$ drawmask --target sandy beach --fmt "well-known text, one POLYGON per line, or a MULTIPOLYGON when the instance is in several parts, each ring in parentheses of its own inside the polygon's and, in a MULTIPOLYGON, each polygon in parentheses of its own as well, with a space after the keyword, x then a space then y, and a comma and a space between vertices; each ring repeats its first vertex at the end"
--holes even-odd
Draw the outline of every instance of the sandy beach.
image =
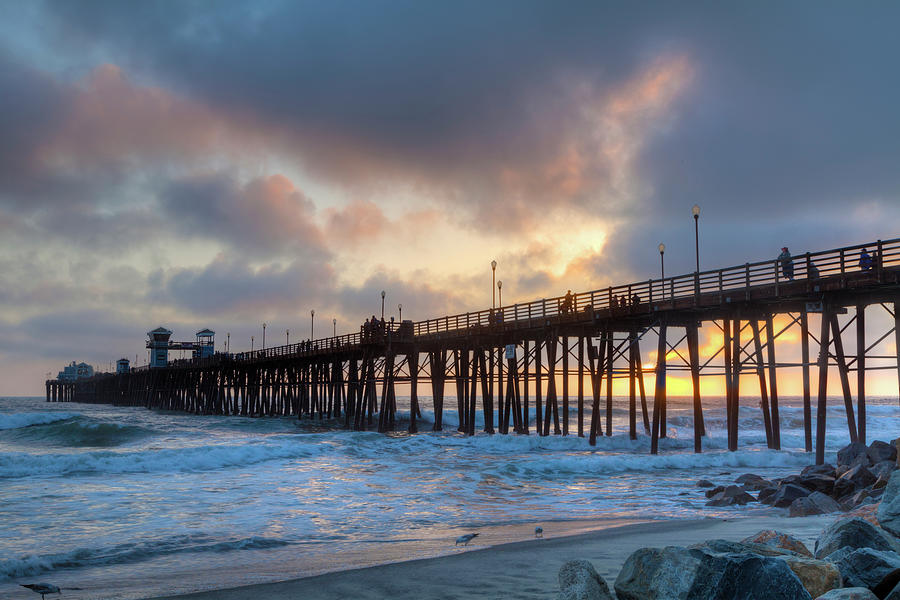
POLYGON ((811 548, 817 536, 836 515, 799 518, 765 517, 663 521, 628 525, 572 536, 532 540, 459 551, 455 554, 436 558, 406 561, 280 582, 165 597, 186 600, 246 600, 265 598, 272 600, 300 598, 318 600, 345 598, 366 599, 407 599, 425 600, 455 598, 491 598, 548 599, 558 591, 557 574, 561 564, 572 559, 589 559, 611 587, 621 566, 629 555, 638 548, 652 546, 687 545, 713 538, 738 540, 764 529, 776 529, 788 532, 801 539, 811 548))

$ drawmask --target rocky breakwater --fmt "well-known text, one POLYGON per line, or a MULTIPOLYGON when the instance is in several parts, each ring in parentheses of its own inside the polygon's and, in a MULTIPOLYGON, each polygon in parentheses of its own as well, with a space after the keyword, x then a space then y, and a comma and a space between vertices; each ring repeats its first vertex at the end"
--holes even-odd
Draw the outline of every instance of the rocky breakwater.
POLYGON ((780 508, 788 508, 790 516, 805 516, 853 510, 866 505, 873 505, 879 501, 892 474, 897 468, 897 439, 892 442, 875 441, 869 446, 859 442, 848 445, 837 453, 837 466, 829 464, 807 466, 798 474, 775 480, 768 480, 751 473, 741 475, 732 484, 718 485, 705 479, 698 482, 698 487, 706 488, 707 505, 712 506, 744 505, 756 501, 780 508))
POLYGON ((844 516, 831 523, 817 538, 813 551, 788 533, 766 530, 740 541, 716 539, 687 547, 641 548, 627 558, 611 589, 588 561, 573 561, 565 564, 560 572, 560 600, 760 600, 900 600, 900 472, 893 472, 884 488, 883 499, 877 507, 875 523, 858 517, 844 516), (885 527, 878 525, 883 518, 885 527))

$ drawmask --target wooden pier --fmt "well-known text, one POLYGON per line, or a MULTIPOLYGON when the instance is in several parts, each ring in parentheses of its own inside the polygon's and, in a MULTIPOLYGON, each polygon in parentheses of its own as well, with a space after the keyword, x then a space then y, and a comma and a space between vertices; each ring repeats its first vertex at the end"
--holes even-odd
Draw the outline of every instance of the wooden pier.
POLYGON ((414 322, 390 323, 358 333, 203 359, 171 361, 166 368, 138 368, 122 374, 103 374, 71 383, 47 381, 47 400, 130 405, 207 414, 258 416, 292 415, 302 419, 340 419, 347 429, 389 431, 397 426, 397 386, 409 392, 411 416, 407 430, 417 432, 421 415, 420 386, 427 386, 434 414, 432 430, 442 431, 447 382, 453 386, 461 433, 476 435, 476 413, 481 413, 485 433, 585 436, 594 445, 598 436, 612 436, 613 379, 628 379, 628 432, 634 440, 640 426, 651 438, 651 452, 656 454, 667 424, 666 375, 672 371, 690 372, 693 389, 694 449, 700 453, 705 432, 700 376, 725 378, 728 449, 739 448, 740 374, 754 373, 759 381, 759 405, 769 448, 780 449, 781 441, 777 371, 787 368, 801 369, 806 451, 815 449, 817 463, 824 460, 828 369, 837 367, 851 440, 866 441, 866 371, 896 369, 900 382, 900 357, 871 355, 874 348, 891 335, 900 348, 900 238, 794 256, 788 272, 778 259, 601 289, 532 302, 414 322), (777 362, 774 342, 788 331, 799 329, 801 362, 777 362), (655 387, 648 402, 642 359, 644 338, 656 341, 655 387), (874 341, 866 338, 866 310, 886 310, 893 327, 874 341), (699 327, 710 326, 721 332, 722 344, 712 356, 700 361, 699 327), (817 365, 815 441, 811 416, 812 392, 809 369, 817 365), (856 354, 844 353, 844 333, 854 325, 856 354), (820 314, 818 334, 810 328, 811 314, 820 314), (856 398, 851 393, 850 376, 857 373, 856 398), (860 259, 863 247, 871 253, 872 263, 860 259), (774 321, 786 318, 789 324, 776 328, 774 321), (577 431, 568 429, 574 411, 577 431))

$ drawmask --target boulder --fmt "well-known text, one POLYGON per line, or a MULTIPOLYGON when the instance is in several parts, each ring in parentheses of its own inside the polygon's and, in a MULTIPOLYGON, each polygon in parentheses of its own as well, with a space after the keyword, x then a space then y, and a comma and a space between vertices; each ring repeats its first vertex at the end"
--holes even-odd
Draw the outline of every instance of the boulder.
POLYGON ((741 487, 732 485, 726 488, 720 492, 712 496, 706 504, 708 506, 720 506, 743 505, 757 500, 749 494, 741 487))
POLYGON ((900 555, 894 552, 876 550, 869 548, 853 549, 846 547, 831 554, 828 558, 840 571, 844 584, 851 587, 866 587, 875 593, 879 598, 885 597, 900 581, 900 555))
POLYGON ((748 473, 740 476, 735 479, 735 483, 742 485, 745 490, 754 491, 758 491, 772 486, 772 482, 757 475, 748 473))
POLYGON ((556 600, 615 600, 603 578, 598 574, 592 564, 585 560, 573 560, 565 563, 560 569, 558 576, 560 590, 556 600))
POLYGON ((875 483, 877 479, 869 470, 866 466, 858 465, 849 469, 834 482, 834 496, 840 498, 851 495, 859 490, 869 486, 875 483))
POLYGON ((705 492, 705 494, 707 498, 711 498, 715 495, 719 493, 724 491, 726 488, 726 486, 716 486, 715 488, 709 489, 705 492))
POLYGON ((800 476, 793 482, 811 491, 815 491, 831 495, 833 492, 836 479, 832 476, 821 474, 808 474, 810 475, 800 476))
POLYGON ((693 600, 708 600, 730 598, 765 598, 769 600, 803 600, 812 598, 801 582, 783 559, 752 554, 718 553, 698 548, 668 547, 662 549, 646 548, 638 550, 627 559, 616 580, 614 587, 618 600, 672 600, 689 598, 693 600))
POLYGON ((841 511, 842 507, 834 500, 830 497, 820 492, 815 491, 806 497, 796 499, 789 507, 789 516, 794 517, 827 514, 841 511))
POLYGON ((890 477, 887 485, 884 489, 881 502, 876 513, 878 521, 881 527, 895 536, 900 537, 900 471, 895 471, 890 477))
POLYGON ((816 598, 816 600, 878 600, 878 597, 872 592, 866 588, 854 587, 846 588, 834 589, 816 598))
POLYGON ((808 496, 811 492, 807 489, 798 485, 788 483, 780 486, 775 493, 765 499, 765 503, 780 508, 788 508, 796 499, 808 496))
POLYGON ((757 495, 757 501, 764 503, 769 504, 768 499, 772 497, 778 490, 777 486, 773 485, 772 487, 761 489, 757 495))
POLYGON ((844 547, 849 547, 853 549, 868 548, 884 551, 895 551, 899 550, 897 542, 891 539, 885 531, 858 517, 837 520, 826 528, 817 540, 814 549, 815 558, 821 559, 844 547))
POLYGON ((880 440, 876 440, 871 443, 867 450, 867 456, 873 465, 879 462, 886 461, 890 461, 896 463, 898 454, 897 449, 894 445, 880 440))
POLYGON ((869 460, 867 455, 862 455, 853 460, 850 464, 846 465, 839 465, 836 469, 836 476, 838 478, 848 471, 856 467, 861 466, 868 468, 872 465, 869 460))
POLYGON ((838 466, 849 466, 860 457, 865 457, 868 462, 868 448, 863 442, 853 442, 838 451, 837 456, 837 460, 838 466))
POLYGON ((846 510, 851 510, 857 507, 866 504, 876 503, 883 493, 883 489, 876 489, 874 487, 866 488, 860 490, 848 497, 844 498, 843 505, 846 510))
POLYGON ((805 557, 787 556, 782 558, 801 582, 809 594, 815 598, 833 589, 841 587, 843 581, 839 570, 833 563, 805 557))
POLYGON ((712 539, 689 546, 688 549, 698 549, 706 552, 724 554, 754 554, 762 556, 786 556, 795 555, 794 551, 781 548, 753 542, 747 542, 743 541, 739 542, 721 539, 712 539))
POLYGON ((869 469, 872 474, 879 478, 884 477, 889 478, 892 473, 897 469, 896 463, 892 461, 882 461, 872 465, 869 469))
POLYGON ((869 504, 858 507, 846 513, 846 517, 858 517, 863 519, 875 526, 880 527, 876 515, 876 510, 879 505, 873 504, 869 504))
POLYGON ((801 472, 801 476, 805 476, 814 474, 819 475, 825 475, 835 477, 835 466, 826 463, 821 465, 811 465, 804 467, 801 472))
POLYGON ((697 482, 697 487, 706 488, 711 488, 715 487, 715 484, 708 480, 702 479, 697 482))
POLYGON ((760 544, 766 546, 788 550, 796 553, 800 555, 812 558, 812 554, 802 541, 786 533, 774 530, 763 530, 742 540, 741 543, 748 544, 760 544))
POLYGON ((886 600, 900 600, 900 583, 883 599, 886 600))

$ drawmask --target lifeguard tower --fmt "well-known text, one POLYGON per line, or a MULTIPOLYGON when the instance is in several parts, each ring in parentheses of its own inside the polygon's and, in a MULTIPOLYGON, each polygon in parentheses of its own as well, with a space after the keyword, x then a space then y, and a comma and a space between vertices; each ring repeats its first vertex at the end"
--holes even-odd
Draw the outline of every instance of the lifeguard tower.
POLYGON ((167 366, 168 362, 169 339, 173 332, 161 326, 147 333, 149 339, 146 346, 151 350, 150 368, 163 368, 167 366))
POLYGON ((212 357, 214 354, 214 340, 215 332, 209 329, 204 329, 196 332, 196 344, 192 354, 193 358, 203 358, 212 357))

